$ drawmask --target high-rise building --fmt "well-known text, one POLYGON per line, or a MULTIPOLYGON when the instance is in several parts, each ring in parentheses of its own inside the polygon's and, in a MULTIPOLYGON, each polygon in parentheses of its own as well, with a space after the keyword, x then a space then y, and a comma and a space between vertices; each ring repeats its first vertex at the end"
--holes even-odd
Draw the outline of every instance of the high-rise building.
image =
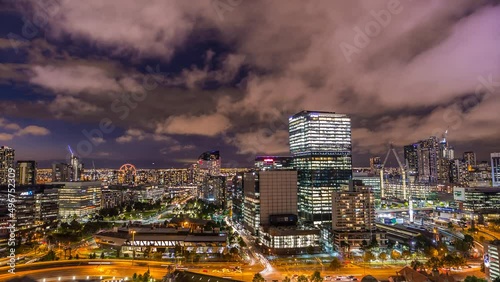
POLYGON ((463 153, 463 158, 468 168, 469 166, 473 167, 476 166, 477 162, 476 156, 475 152, 472 151, 468 151, 463 153))
POLYGON ((11 168, 15 168, 14 164, 15 150, 11 148, 5 146, 1 146, 3 147, 0 147, 0 185, 7 185, 8 183, 8 169, 11 168))
POLYGON ((362 248, 376 240, 379 245, 385 245, 385 235, 382 231, 377 231, 376 224, 376 218, 373 192, 371 191, 371 187, 363 185, 362 181, 351 181, 344 191, 336 191, 332 193, 332 206, 333 216, 332 220, 333 244, 340 250, 347 248, 350 250, 362 248))
POLYGON ((380 168, 382 164, 381 162, 381 158, 377 156, 375 157, 371 157, 370 160, 370 168, 372 172, 374 172, 380 168))
POLYGON ((17 184, 22 185, 34 185, 36 184, 37 174, 37 165, 36 161, 18 161, 17 164, 16 172, 17 176, 17 184))
POLYGON ((70 166, 69 164, 70 172, 70 181, 81 181, 82 179, 83 169, 83 165, 80 161, 80 160, 77 156, 72 154, 70 158, 70 166))
POLYGON ((295 225, 298 217, 297 200, 297 171, 293 169, 289 170, 266 170, 258 172, 258 182, 260 194, 260 225, 295 225))
POLYGON ((52 166, 52 182, 65 182, 70 181, 70 166, 65 163, 53 163, 52 166))
POLYGON ((259 229, 260 223, 260 187, 258 179, 258 173, 256 172, 244 173, 242 185, 243 183, 243 224, 245 228, 253 234, 257 234, 259 229))
POLYGON ((418 181, 422 182, 433 183, 437 183, 438 179, 438 164, 439 146, 437 137, 432 136, 427 139, 418 142, 417 152, 418 162, 418 181))
POLYGON ((294 166, 298 171, 298 191, 299 215, 304 223, 321 224, 330 222, 332 217, 331 197, 333 191, 339 191, 342 185, 347 184, 352 177, 351 119, 348 115, 329 112, 302 111, 289 118, 289 127, 290 149, 294 159, 294 166))
POLYGON ((205 152, 199 156, 198 161, 199 168, 204 174, 213 175, 220 175, 221 164, 221 160, 219 151, 208 151, 206 152, 205 152))
POLYGON ((467 181, 467 177, 468 173, 467 164, 464 160, 460 159, 452 159, 450 163, 450 182, 454 184, 459 184, 464 185, 467 181))
POLYGON ((206 175, 202 187, 202 197, 205 201, 213 203, 220 206, 225 209, 226 205, 226 177, 222 175, 206 175))
POLYGON ((417 153, 418 143, 417 143, 405 146, 404 147, 404 157, 408 170, 408 174, 410 175, 417 176, 419 167, 418 162, 418 155, 417 153))
POLYGON ((495 187, 500 187, 500 153, 491 153, 491 172, 492 186, 495 187))

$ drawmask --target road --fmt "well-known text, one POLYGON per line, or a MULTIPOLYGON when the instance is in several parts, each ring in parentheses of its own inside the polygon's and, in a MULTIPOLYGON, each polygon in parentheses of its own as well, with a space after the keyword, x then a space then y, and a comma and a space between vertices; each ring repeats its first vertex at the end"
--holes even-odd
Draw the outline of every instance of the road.
MULTIPOLYGON (((167 272, 167 266, 172 263, 145 261, 135 261, 132 266, 132 261, 126 260, 73 260, 71 261, 63 261, 36 263, 28 265, 19 265, 16 269, 17 276, 7 273, 8 268, 4 267, 0 269, 0 281, 4 281, 10 278, 19 277, 26 275, 30 276, 41 281, 45 278, 47 282, 56 280, 49 280, 62 277, 61 281, 68 280, 72 280, 73 276, 80 279, 84 279, 88 276, 91 278, 110 278, 114 277, 119 278, 131 277, 135 273, 141 274, 145 272, 149 269, 154 278, 162 278, 167 272), (101 262, 110 264, 89 264, 89 262, 97 263, 101 262)), ((315 264, 287 264, 275 267, 269 272, 262 272, 263 267, 257 264, 253 265, 242 266, 242 272, 222 272, 221 270, 228 267, 228 263, 198 263, 183 265, 191 271, 222 277, 231 277, 236 280, 251 281, 255 273, 261 272, 266 279, 271 280, 281 280, 286 276, 291 277, 296 274, 309 276, 316 270, 321 271, 322 276, 330 275, 334 277, 340 275, 344 276, 353 275, 359 279, 368 274, 385 281, 390 276, 395 275, 396 271, 401 269, 403 266, 385 266, 382 268, 366 268, 355 265, 350 265, 338 271, 322 271, 321 265, 315 264)), ((479 268, 475 268, 457 272, 449 273, 462 280, 469 275, 474 275, 480 277, 484 277, 484 273, 480 273, 479 268)), ((229 263, 229 265, 239 265, 235 263, 229 263)))

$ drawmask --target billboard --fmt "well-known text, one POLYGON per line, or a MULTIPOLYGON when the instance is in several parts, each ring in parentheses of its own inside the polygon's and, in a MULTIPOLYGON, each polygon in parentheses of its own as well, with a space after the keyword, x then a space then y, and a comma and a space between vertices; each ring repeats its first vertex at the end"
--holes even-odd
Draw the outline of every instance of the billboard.
POLYGON ((457 201, 465 201, 465 188, 461 187, 454 187, 453 190, 454 200, 457 201))

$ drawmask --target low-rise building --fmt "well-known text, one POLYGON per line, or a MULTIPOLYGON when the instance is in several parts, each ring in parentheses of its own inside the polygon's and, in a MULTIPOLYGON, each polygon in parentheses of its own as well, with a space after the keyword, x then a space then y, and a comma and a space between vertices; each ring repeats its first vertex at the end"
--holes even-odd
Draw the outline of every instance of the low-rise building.
POLYGON ((107 246, 111 246, 120 250, 120 257, 133 257, 135 252, 135 257, 144 257, 145 253, 151 253, 160 252, 164 258, 171 258, 175 257, 175 253, 180 251, 184 253, 189 251, 191 254, 210 255, 220 255, 226 250, 227 242, 227 237, 226 233, 210 232, 191 233, 189 228, 165 228, 143 227, 128 227, 124 228, 116 228, 111 231, 106 231, 100 232, 94 235, 97 244, 107 246))
POLYGON ((260 226, 259 239, 263 247, 262 249, 264 253, 272 255, 290 255, 312 253, 317 253, 321 252, 320 239, 320 230, 313 228, 304 228, 302 229, 294 225, 295 226, 260 226))

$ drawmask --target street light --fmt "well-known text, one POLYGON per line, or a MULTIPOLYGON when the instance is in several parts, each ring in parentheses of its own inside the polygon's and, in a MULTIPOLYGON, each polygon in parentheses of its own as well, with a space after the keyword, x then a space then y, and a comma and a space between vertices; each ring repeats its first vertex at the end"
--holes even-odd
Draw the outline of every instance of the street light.
POLYGON ((133 256, 132 265, 133 265, 135 257, 135 243, 134 245, 135 239, 135 233, 138 231, 134 230, 131 230, 130 232, 132 235, 132 244, 133 256))

